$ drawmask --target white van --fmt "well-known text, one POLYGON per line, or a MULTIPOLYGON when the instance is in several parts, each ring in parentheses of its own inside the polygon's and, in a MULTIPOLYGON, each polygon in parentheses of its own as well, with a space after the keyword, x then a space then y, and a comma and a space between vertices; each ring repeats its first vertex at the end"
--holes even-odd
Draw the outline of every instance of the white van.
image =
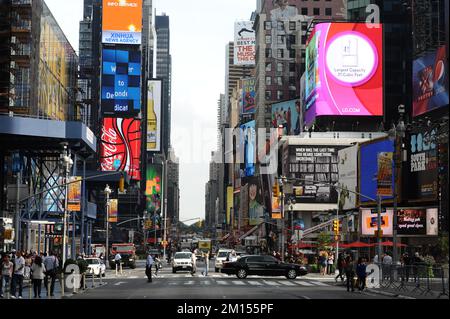
POLYGON ((215 259, 215 272, 219 272, 219 269, 221 269, 224 261, 226 261, 226 259, 229 253, 230 253, 234 250, 230 249, 226 249, 222 248, 217 252, 215 259))

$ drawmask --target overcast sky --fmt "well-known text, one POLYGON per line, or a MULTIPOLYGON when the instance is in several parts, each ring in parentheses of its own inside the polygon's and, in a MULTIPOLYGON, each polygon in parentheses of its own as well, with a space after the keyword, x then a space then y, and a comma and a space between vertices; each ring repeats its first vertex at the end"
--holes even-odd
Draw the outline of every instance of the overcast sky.
MULTIPOLYGON (((153 0, 153 7, 159 15, 166 13, 170 18, 172 69, 172 144, 180 161, 180 221, 198 217, 205 218, 205 185, 209 178, 209 164, 211 151, 216 150, 217 140, 217 101, 225 89, 225 45, 234 38, 234 21, 248 20, 256 7, 256 0, 153 0)), ((45 0, 73 47, 78 51, 78 41, 79 23, 83 14, 83 0, 64 1, 60 0, 45 0)), ((191 225, 194 221, 185 222, 191 225)))

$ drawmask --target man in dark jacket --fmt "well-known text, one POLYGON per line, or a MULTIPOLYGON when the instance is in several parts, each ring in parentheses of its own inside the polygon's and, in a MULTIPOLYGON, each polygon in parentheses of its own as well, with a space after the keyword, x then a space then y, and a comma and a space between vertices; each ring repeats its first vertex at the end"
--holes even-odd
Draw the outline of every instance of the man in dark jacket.
POLYGON ((340 254, 337 261, 337 266, 339 273, 335 278, 336 283, 338 281, 336 280, 340 277, 342 282, 344 279, 343 275, 344 273, 344 266, 345 262, 344 258, 342 254, 340 254))
POLYGON ((366 272, 366 268, 365 259, 363 258, 359 258, 358 263, 356 268, 356 272, 358 279, 358 289, 359 291, 363 291, 365 288, 367 274, 366 272))
POLYGON ((350 285, 353 293, 354 291, 354 283, 353 281, 355 272, 354 268, 354 263, 351 256, 347 256, 346 260, 345 261, 344 269, 346 274, 347 282, 347 290, 349 293, 350 289, 350 285))

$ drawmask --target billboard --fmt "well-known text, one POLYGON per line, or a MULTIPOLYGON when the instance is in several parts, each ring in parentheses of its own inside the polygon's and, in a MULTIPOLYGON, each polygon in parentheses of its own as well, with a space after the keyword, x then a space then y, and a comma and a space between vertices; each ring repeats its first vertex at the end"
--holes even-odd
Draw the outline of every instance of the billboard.
POLYGON ((234 190, 232 186, 228 186, 227 189, 227 203, 226 220, 226 224, 229 225, 231 224, 231 218, 233 211, 233 210, 234 190))
POLYGON ((125 49, 102 49, 102 67, 101 90, 101 103, 102 113, 110 116, 127 117, 131 117, 137 114, 141 111, 141 52, 138 50, 125 49))
POLYGON ((406 209, 399 209, 397 213, 397 235, 411 235, 415 236, 419 235, 426 236, 438 236, 438 208, 408 208, 406 209))
POLYGON ((248 177, 255 175, 256 151, 256 121, 254 120, 244 124, 240 126, 241 132, 239 135, 240 141, 240 145, 239 149, 244 151, 244 175, 248 177))
POLYGON ((254 78, 244 78, 246 79, 242 79, 242 109, 241 113, 244 114, 254 114, 256 110, 256 90, 255 92, 256 79, 254 78))
POLYGON ((306 53, 306 87, 305 124, 310 125, 317 116, 383 116, 383 26, 379 24, 373 25, 370 29, 366 23, 321 23, 316 25, 308 43, 306 53))
POLYGON ((253 21, 240 21, 235 23, 235 31, 234 54, 234 65, 248 65, 252 66, 255 65, 256 47, 256 43, 255 32, 253 29, 253 21))
POLYGON ((134 180, 141 180, 140 169, 141 141, 141 121, 134 119, 112 118, 104 118, 103 121, 101 139, 100 161, 101 171, 124 171, 134 180))
POLYGON ((146 171, 146 187, 145 191, 146 199, 146 211, 152 213, 161 208, 162 177, 162 166, 160 165, 152 164, 148 163, 146 171))
POLYGON ((146 149, 150 152, 159 152, 161 149, 161 134, 162 112, 162 80, 148 80, 147 105, 147 144, 146 149))
MULTIPOLYGON (((378 157, 380 153, 390 152, 394 152, 394 142, 387 139, 382 139, 362 144, 360 145, 359 162, 359 181, 360 193, 371 198, 375 199, 377 198, 378 184, 378 177, 379 167, 378 157)), ((395 191, 394 174, 391 174, 391 183, 393 186, 393 193, 395 191)), ((359 198, 360 203, 371 201, 367 198, 361 196, 359 198)), ((383 196, 383 199, 393 199, 392 195, 388 196, 383 196)), ((391 160, 391 168, 394 172, 394 162, 391 160)))
POLYGON ((82 186, 81 183, 82 177, 76 176, 69 178, 69 182, 74 182, 68 185, 68 193, 67 210, 72 211, 81 211, 81 190, 82 186))
POLYGON ((378 152, 377 163, 378 168, 377 177, 377 196, 393 196, 393 191, 392 187, 393 183, 392 181, 393 177, 393 152, 378 152))
POLYGON ((110 199, 109 202, 108 221, 110 223, 117 223, 118 219, 118 199, 110 199))
POLYGON ((240 227, 244 227, 248 226, 249 222, 249 185, 243 183, 241 188, 240 195, 240 210, 238 211, 240 222, 240 227))
POLYGON ((103 0, 102 21, 102 43, 120 44, 137 45, 141 45, 143 12, 142 0, 103 0))
POLYGON ((338 151, 346 146, 332 146, 320 145, 316 146, 312 145, 296 146, 292 145, 288 147, 287 171, 287 176, 300 179, 294 182, 293 188, 297 203, 337 203, 338 198, 338 194, 337 190, 328 184, 338 184, 338 151))
POLYGON ((417 116, 441 107, 448 106, 449 102, 448 81, 449 81, 448 72, 448 65, 445 46, 441 46, 437 51, 415 60, 413 63, 413 116, 417 116))
MULTIPOLYGON (((376 231, 378 230, 378 214, 376 210, 366 209, 361 209, 361 235, 366 236, 374 236, 376 231)), ((389 209, 382 212, 381 215, 381 229, 383 233, 383 237, 389 236, 393 236, 393 210, 389 209)))
POLYGON ((301 128, 300 116, 299 116, 301 109, 300 102, 298 99, 289 101, 278 103, 272 105, 272 124, 273 128, 279 128, 280 124, 283 128, 282 136, 291 135, 299 135, 301 128))
POLYGON ((264 219, 264 201, 262 187, 260 179, 257 177, 251 177, 247 178, 243 178, 243 185, 247 185, 244 187, 248 188, 248 222, 250 226, 259 225, 264 219))
POLYGON ((357 192, 357 181, 358 173, 357 175, 358 152, 359 148, 358 145, 343 149, 338 152, 338 177, 339 185, 342 189, 340 191, 340 210, 348 210, 353 209, 357 207, 357 195, 352 192, 357 192))

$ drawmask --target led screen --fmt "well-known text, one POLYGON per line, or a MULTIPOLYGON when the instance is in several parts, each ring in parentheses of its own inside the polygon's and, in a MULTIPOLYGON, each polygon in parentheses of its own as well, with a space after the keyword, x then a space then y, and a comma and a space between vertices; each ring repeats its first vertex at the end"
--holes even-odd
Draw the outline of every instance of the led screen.
POLYGON ((142 20, 142 0, 103 0, 102 21, 102 43, 123 44, 130 44, 137 45, 141 44, 142 20))

